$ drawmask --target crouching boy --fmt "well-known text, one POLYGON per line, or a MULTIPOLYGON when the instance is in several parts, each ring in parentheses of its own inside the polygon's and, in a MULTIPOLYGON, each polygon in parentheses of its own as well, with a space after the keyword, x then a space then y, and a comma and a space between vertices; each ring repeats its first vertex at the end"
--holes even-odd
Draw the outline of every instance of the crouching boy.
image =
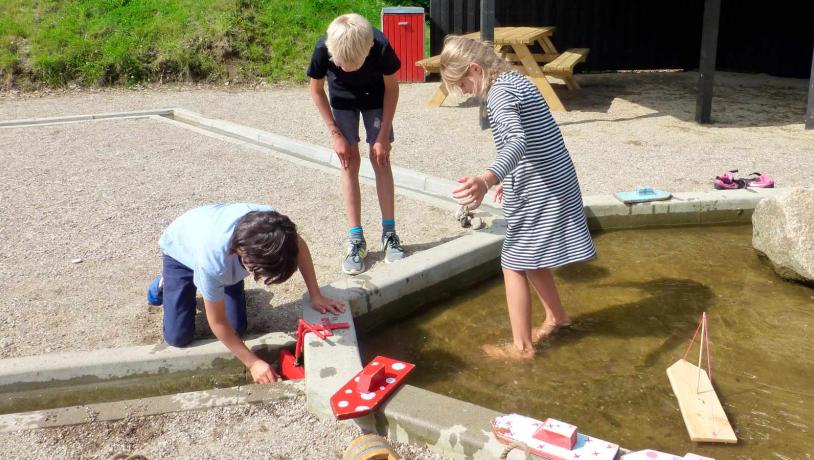
POLYGON ((154 279, 148 290, 148 302, 153 305, 163 305, 163 336, 171 346, 182 347, 192 342, 195 328, 196 290, 201 292, 208 323, 213 333, 250 371, 255 383, 272 383, 280 378, 269 365, 248 349, 241 338, 247 330, 246 302, 243 279, 250 275, 267 285, 283 283, 299 268, 311 298, 311 307, 321 312, 339 313, 345 310, 342 303, 322 296, 317 283, 315 272, 307 244, 297 233, 296 226, 285 216, 264 205, 250 204, 217 204, 192 209, 174 220, 162 234, 159 245, 163 253, 162 275, 154 279))

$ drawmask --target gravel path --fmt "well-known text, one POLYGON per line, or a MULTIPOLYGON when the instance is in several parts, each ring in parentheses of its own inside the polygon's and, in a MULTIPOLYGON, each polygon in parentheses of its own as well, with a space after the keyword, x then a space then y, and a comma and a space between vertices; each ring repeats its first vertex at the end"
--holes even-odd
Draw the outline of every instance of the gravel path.
MULTIPOLYGON (((22 356, 55 351, 73 351, 159 342, 161 336, 161 308, 148 309, 144 299, 145 287, 161 267, 157 241, 164 228, 177 216, 189 208, 213 202, 255 202, 272 204, 295 221, 311 249, 320 283, 326 284, 342 276, 339 270, 346 232, 338 176, 293 164, 264 153, 200 135, 166 123, 150 120, 118 120, 44 127, 0 129, 0 204, 0 289, 4 294, 0 300, 0 357, 22 356)), ((247 285, 250 333, 294 330, 305 286, 297 273, 286 283, 268 288, 250 281, 247 285)), ((410 199, 397 198, 397 216, 406 251, 415 252, 458 236, 462 231, 450 213, 410 199)), ((374 187, 365 185, 363 189, 363 223, 369 230, 372 265, 381 262, 380 245, 375 241, 381 222, 374 187)), ((198 336, 209 334, 203 314, 198 317, 198 336)))
MULTIPOLYGON (((109 459, 120 453, 131 455, 137 453, 151 459, 257 459, 280 460, 306 459, 323 460, 340 459, 348 444, 362 433, 350 425, 322 421, 304 411, 305 397, 254 405, 244 405, 147 417, 133 418, 115 422, 100 422, 83 425, 0 434, 0 444, 3 448, 3 459, 109 459)), ((399 443, 390 443, 405 460, 436 460, 445 458, 422 448, 399 443)))
MULTIPOLYGON (((716 124, 703 127, 694 123, 696 73, 635 73, 581 75, 577 77, 585 89, 577 92, 560 91, 569 113, 555 113, 575 162, 584 194, 610 193, 645 183, 676 192, 710 190, 711 178, 727 169, 737 168, 747 173, 757 170, 771 174, 781 186, 809 185, 814 179, 814 132, 803 130, 807 80, 717 72, 713 116, 716 124)), ((66 92, 34 96, 0 92, 0 119, 4 119, 180 106, 210 116, 238 122, 308 142, 330 147, 329 140, 304 86, 257 89, 194 87, 162 87, 155 90, 117 90, 66 92)), ((476 106, 471 102, 439 108, 428 107, 426 103, 438 83, 402 85, 395 125, 394 164, 454 180, 461 175, 481 172, 495 156, 490 132, 478 129, 476 106)))

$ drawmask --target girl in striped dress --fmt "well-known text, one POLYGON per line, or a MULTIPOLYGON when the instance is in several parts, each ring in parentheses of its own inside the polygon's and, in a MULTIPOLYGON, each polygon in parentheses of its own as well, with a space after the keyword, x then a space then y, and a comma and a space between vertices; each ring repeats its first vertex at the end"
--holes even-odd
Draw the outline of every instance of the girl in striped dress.
POLYGON ((550 268, 590 259, 595 256, 595 248, 588 229, 576 172, 560 132, 545 101, 535 86, 525 77, 509 69, 505 61, 494 52, 492 46, 464 37, 451 36, 446 39, 440 62, 442 79, 449 89, 486 98, 488 115, 497 152, 495 162, 481 175, 464 177, 457 180, 461 185, 452 194, 459 204, 477 208, 491 186, 497 186, 496 199, 501 200, 507 226, 501 257, 509 316, 512 329, 513 341, 502 345, 484 345, 483 349, 489 356, 521 359, 533 357, 536 344, 559 329, 570 325, 571 321, 561 304, 550 268), (543 303, 546 315, 543 323, 533 330, 531 320, 530 283, 543 303))

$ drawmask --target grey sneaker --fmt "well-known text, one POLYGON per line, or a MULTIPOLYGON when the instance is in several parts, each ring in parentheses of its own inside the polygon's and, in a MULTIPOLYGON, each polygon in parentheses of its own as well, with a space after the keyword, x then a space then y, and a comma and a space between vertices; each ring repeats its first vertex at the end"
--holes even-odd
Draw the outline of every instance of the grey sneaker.
POLYGON ((347 254, 343 262, 342 271, 347 274, 354 275, 359 274, 365 271, 364 259, 367 254, 366 243, 364 239, 351 239, 348 244, 347 254))
POLYGON ((399 239, 395 232, 387 232, 382 237, 383 250, 385 254, 385 263, 392 263, 404 258, 404 252, 399 239))

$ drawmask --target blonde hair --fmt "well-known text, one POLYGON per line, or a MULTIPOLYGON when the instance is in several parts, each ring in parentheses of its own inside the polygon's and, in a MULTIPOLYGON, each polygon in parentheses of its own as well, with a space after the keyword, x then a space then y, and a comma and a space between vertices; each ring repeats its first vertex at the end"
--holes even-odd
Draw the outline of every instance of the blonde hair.
POLYGON ((339 16, 332 21, 327 29, 326 46, 333 62, 348 67, 361 67, 368 55, 373 44, 373 30, 371 24, 361 15, 352 13, 339 16))
POLYGON ((460 92, 459 82, 467 73, 471 64, 476 62, 483 70, 481 86, 478 96, 484 97, 488 92, 491 86, 500 74, 509 70, 508 64, 499 56, 495 52, 491 44, 462 36, 448 35, 444 41, 444 47, 440 57, 440 67, 442 79, 448 90, 460 92))

